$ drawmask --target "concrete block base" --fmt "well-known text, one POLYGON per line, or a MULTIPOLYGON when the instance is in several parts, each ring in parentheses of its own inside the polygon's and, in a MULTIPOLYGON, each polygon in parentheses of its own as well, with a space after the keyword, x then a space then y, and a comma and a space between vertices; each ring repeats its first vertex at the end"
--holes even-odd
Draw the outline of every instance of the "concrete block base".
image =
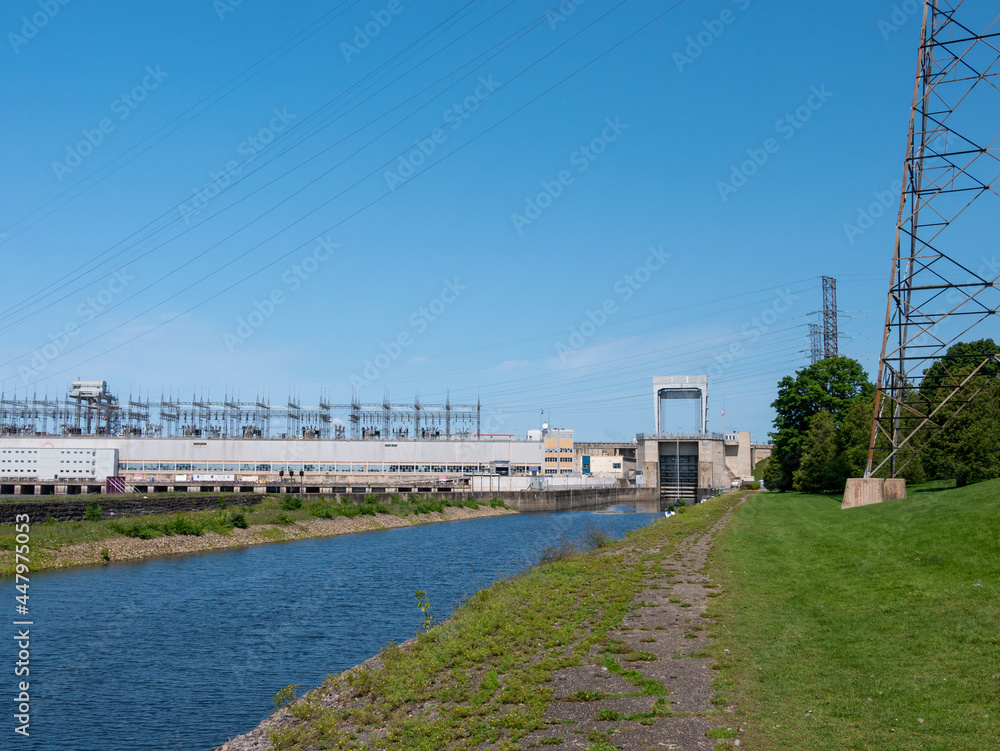
POLYGON ((848 479, 842 503, 842 510, 845 509, 881 503, 886 500, 900 500, 906 498, 906 479, 860 478, 848 479))
POLYGON ((901 500, 907 498, 906 487, 906 480, 901 478, 885 479, 883 489, 883 496, 884 500, 901 500))

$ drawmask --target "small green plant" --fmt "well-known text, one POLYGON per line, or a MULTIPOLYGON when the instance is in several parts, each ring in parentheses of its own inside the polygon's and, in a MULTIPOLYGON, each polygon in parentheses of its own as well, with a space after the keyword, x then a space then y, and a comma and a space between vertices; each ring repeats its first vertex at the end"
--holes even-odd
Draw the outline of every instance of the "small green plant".
POLYGON ((55 518, 51 516, 47 516, 43 523, 47 525, 53 525, 57 523, 55 518))
POLYGON ((83 515, 85 520, 92 521, 100 521, 102 517, 102 507, 95 501, 88 504, 86 507, 83 515))
POLYGON ((606 547, 614 542, 614 538, 601 528, 593 526, 588 526, 585 530, 583 536, 583 542, 588 549, 598 549, 606 547))
POLYGON ((293 523, 293 521, 291 517, 284 513, 278 513, 275 518, 275 523, 285 525, 289 525, 293 523))
POLYGON ((600 691, 579 691, 564 698, 564 701, 573 702, 586 702, 603 700, 606 695, 600 691))
POLYGON ((288 511, 292 511, 300 509, 302 505, 302 499, 291 494, 285 494, 281 504, 281 509, 288 511))
POLYGON ((278 691, 273 698, 274 707, 280 707, 288 705, 292 703, 296 700, 296 689, 302 684, 292 684, 286 686, 278 691))
POLYGON ((377 503, 379 499, 377 494, 373 493, 366 493, 363 497, 364 503, 369 504, 377 503))
POLYGON ((165 535, 177 535, 200 536, 204 530, 204 525, 182 514, 178 514, 176 518, 163 524, 162 528, 165 535))
POLYGON ((429 631, 436 622, 436 618, 431 612, 431 606, 424 590, 416 590, 415 595, 418 607, 423 615, 423 627, 425 631, 429 631))
POLYGON ((100 554, 104 561, 109 562, 110 560, 110 550, 106 547, 101 549, 100 554))
POLYGON ((577 545, 572 541, 568 539, 564 539, 557 543, 544 547, 539 559, 539 565, 551 563, 569 558, 581 552, 577 545))
POLYGON ((246 529, 249 525, 244 512, 240 511, 233 511, 230 516, 231 522, 234 528, 246 529))

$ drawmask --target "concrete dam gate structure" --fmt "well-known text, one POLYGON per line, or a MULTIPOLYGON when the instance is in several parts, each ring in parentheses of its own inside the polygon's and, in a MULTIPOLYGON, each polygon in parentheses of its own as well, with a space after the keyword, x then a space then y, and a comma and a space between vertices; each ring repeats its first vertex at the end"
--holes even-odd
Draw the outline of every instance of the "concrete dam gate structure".
POLYGON ((708 432, 708 377, 704 375, 683 376, 655 376, 653 382, 656 435, 637 437, 637 470, 641 468, 644 486, 656 488, 662 503, 669 505, 679 500, 689 505, 732 486, 734 481, 751 476, 756 463, 770 454, 770 446, 752 444, 750 432, 712 433, 708 432))

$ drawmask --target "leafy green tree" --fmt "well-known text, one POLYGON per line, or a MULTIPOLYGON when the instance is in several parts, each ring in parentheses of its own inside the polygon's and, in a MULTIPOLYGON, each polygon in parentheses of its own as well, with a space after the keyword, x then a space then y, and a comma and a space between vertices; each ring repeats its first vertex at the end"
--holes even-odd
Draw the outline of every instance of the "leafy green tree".
POLYGON ((990 338, 967 343, 961 342, 953 345, 942 359, 927 369, 919 391, 923 413, 928 414, 957 389, 955 396, 936 413, 935 422, 946 423, 945 428, 937 432, 926 446, 922 456, 928 474, 935 479, 954 479, 961 485, 997 476, 994 466, 1000 445, 996 437, 997 422, 995 408, 996 392, 993 384, 1000 373, 1000 347, 990 338), (984 358, 990 358, 970 381, 961 387, 961 382, 971 371, 982 363, 984 358), (990 382, 984 388, 984 379, 990 382))
POLYGON ((770 460, 770 456, 757 462, 753 468, 752 473, 755 479, 759 481, 763 478, 770 460))
POLYGON ((782 480, 783 472, 782 464, 772 455, 767 461, 763 468, 762 475, 762 479, 766 488, 770 490, 779 489, 782 480))
POLYGON ((936 404, 947 393, 957 386, 958 382, 985 359, 991 360, 981 368, 976 376, 993 377, 1000 375, 1000 359, 996 359, 996 355, 1000 354, 1000 347, 990 338, 969 342, 960 342, 950 347, 944 357, 937 361, 926 370, 920 388, 920 392, 936 404))
MULTIPOLYGON (((858 398, 851 401, 842 426, 838 432, 835 466, 836 472, 840 478, 840 488, 844 485, 847 479, 863 477, 866 470, 871 433, 874 404, 874 396, 867 398, 858 398)), ((911 483, 923 482, 926 478, 920 454, 909 461, 901 474, 911 483)), ((877 439, 883 455, 889 441, 881 434, 877 439)), ((876 474, 880 477, 889 477, 890 471, 887 466, 876 474)))
POLYGON ((795 470, 799 469, 811 418, 821 412, 828 413, 836 429, 840 428, 846 417, 852 401, 858 398, 869 399, 874 392, 874 387, 860 363, 848 357, 836 357, 823 360, 797 372, 795 377, 787 376, 779 382, 777 399, 770 405, 775 409, 774 430, 771 434, 774 450, 765 481, 772 480, 768 487, 786 490, 792 487, 795 470))
POLYGON ((933 461, 938 479, 953 478, 959 487, 989 479, 1000 477, 1000 380, 992 379, 979 394, 954 416, 928 449, 928 458, 933 461))
POLYGON ((859 398, 851 401, 838 437, 838 472, 845 480, 852 477, 857 478, 863 477, 866 469, 870 440, 874 404, 872 399, 859 398))
POLYGON ((793 473, 793 488, 801 492, 816 493, 843 489, 843 479, 838 469, 838 435, 831 414, 823 410, 812 417, 804 444, 800 467, 793 473))

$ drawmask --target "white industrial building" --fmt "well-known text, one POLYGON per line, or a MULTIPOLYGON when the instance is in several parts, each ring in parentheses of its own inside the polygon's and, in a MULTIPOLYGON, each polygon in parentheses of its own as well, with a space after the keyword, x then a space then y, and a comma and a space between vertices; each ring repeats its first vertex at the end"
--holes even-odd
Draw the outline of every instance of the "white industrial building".
MULTIPOLYGON (((118 436, 3 436, 2 443, 5 458, 10 453, 11 460, 38 456, 40 452, 91 458, 114 454, 118 465, 94 464, 86 479, 120 475, 132 484, 173 486, 186 485, 241 485, 258 486, 298 484, 395 485, 427 485, 456 480, 483 473, 507 476, 540 474, 543 467, 543 447, 540 442, 506 439, 452 440, 407 440, 387 441, 363 440, 146 438, 118 436)), ((4 476, 28 479, 77 479, 65 473, 55 478, 32 473, 41 467, 36 464, 17 464, 18 471, 4 476)))
POLYGON ((116 448, 95 448, 91 446, 78 445, 71 447, 42 447, 37 445, 9 446, 0 447, 0 478, 7 480, 52 480, 103 481, 108 477, 116 477, 119 471, 119 454, 116 448))

